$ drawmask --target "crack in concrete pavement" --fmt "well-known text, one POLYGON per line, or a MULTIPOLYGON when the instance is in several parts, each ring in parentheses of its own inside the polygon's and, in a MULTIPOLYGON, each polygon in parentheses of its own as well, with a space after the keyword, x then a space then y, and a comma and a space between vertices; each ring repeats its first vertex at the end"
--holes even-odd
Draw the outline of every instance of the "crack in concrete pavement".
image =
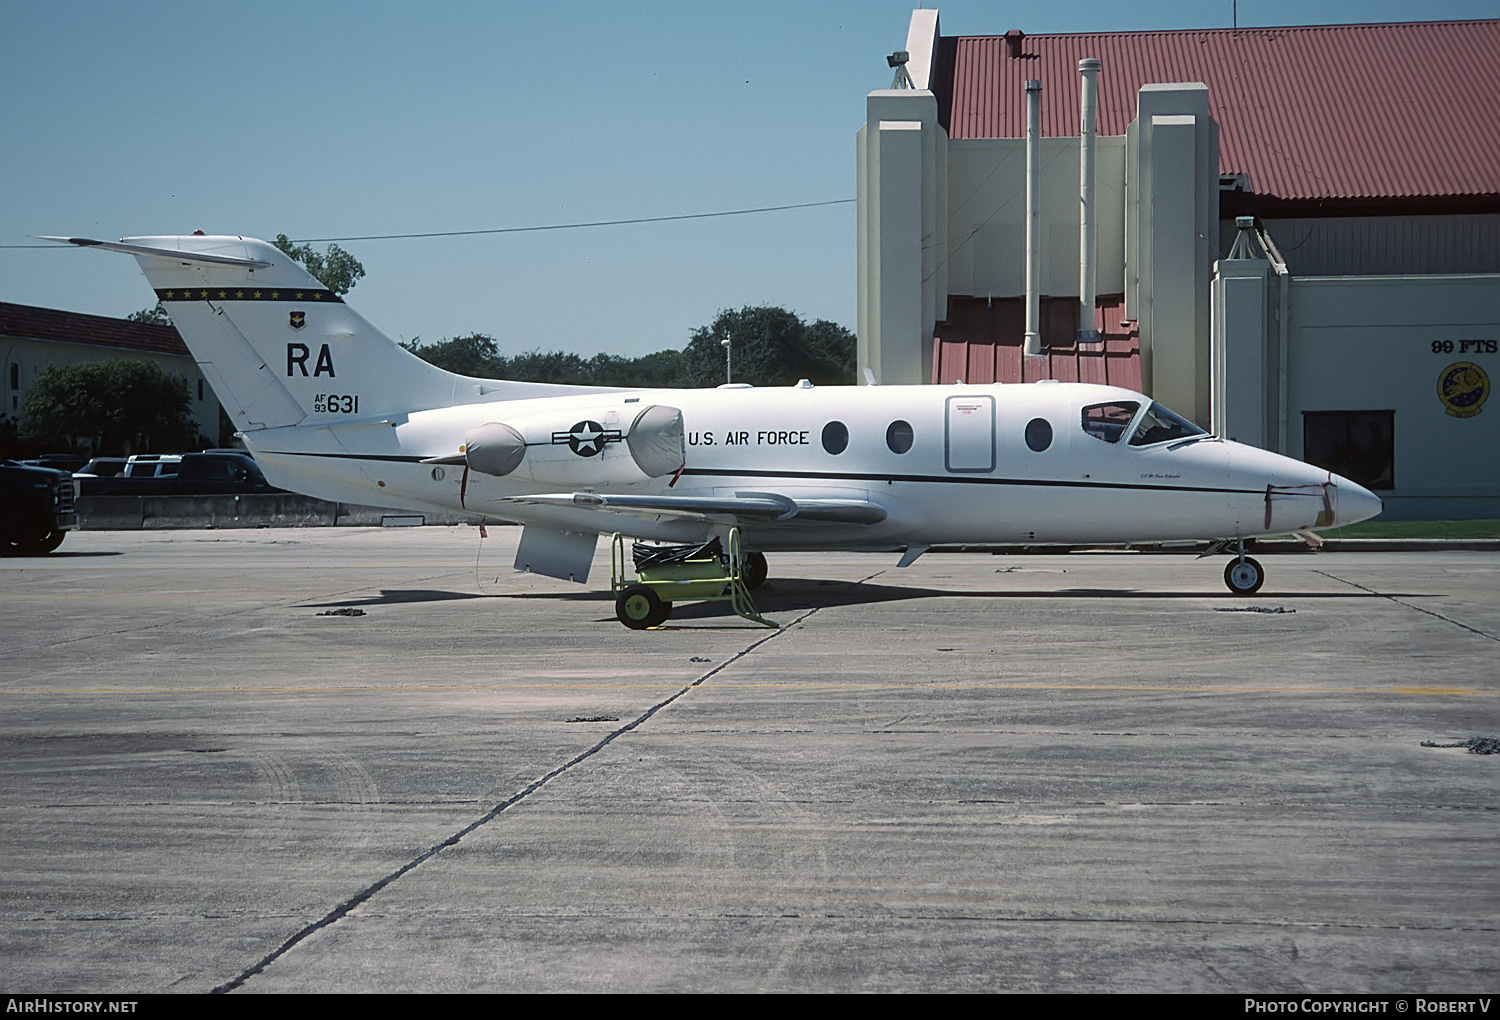
POLYGON ((1489 640, 1500 643, 1500 637, 1453 619, 1437 612, 1403 601, 1399 598, 1322 570, 1317 570, 1313 572, 1389 600, 1398 605, 1425 614, 1489 640))
MULTIPOLYGON (((743 659, 768 642, 785 634, 824 607, 814 607, 803 612, 788 624, 757 640, 623 725, 617 728, 596 743, 493 807, 479 818, 405 864, 347 898, 317 920, 306 925, 270 953, 232 979, 212 989, 211 994, 224 994, 237 989, 317 932, 334 924, 389 885, 498 817, 507 810, 598 753, 622 736, 638 728, 658 713, 733 664, 743 659)), ((883 570, 859 579, 853 584, 862 584, 880 575, 883 570)))

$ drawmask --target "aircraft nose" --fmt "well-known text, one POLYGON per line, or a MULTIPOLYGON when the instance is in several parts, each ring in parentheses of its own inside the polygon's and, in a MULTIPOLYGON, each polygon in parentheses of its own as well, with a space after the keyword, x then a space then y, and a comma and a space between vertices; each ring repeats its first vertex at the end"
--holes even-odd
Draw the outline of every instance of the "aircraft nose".
POLYGON ((1348 525, 1372 518, 1383 512, 1383 501, 1371 491, 1341 476, 1334 476, 1335 487, 1335 524, 1340 525, 1348 525))

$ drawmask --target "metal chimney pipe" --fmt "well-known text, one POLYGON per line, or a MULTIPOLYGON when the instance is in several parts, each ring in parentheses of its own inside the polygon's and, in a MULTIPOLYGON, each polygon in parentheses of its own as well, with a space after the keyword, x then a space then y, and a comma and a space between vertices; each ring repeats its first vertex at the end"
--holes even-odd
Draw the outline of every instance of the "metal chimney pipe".
POLYGON ((1096 266, 1097 232, 1095 222, 1095 195, 1097 76, 1102 66, 1099 58, 1083 58, 1078 63, 1081 82, 1080 157, 1080 274, 1079 325, 1077 338, 1080 343, 1097 343, 1100 339, 1099 331, 1094 327, 1097 295, 1096 266))
POLYGON ((1026 218, 1025 241, 1025 286, 1026 298, 1024 355, 1041 355, 1039 322, 1040 316, 1039 287, 1040 256, 1039 243, 1040 210, 1039 205, 1039 156, 1041 81, 1032 79, 1025 82, 1027 106, 1026 139, 1026 218))

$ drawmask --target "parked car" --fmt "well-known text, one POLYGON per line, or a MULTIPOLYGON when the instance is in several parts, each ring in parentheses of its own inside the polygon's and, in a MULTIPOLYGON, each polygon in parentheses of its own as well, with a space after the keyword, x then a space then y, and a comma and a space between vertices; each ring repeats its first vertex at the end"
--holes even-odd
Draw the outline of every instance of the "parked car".
POLYGON ((123 473, 128 462, 126 457, 96 457, 91 459, 78 470, 74 472, 74 478, 112 477, 123 473))
POLYGON ((181 462, 183 454, 142 454, 130 456, 122 473, 125 477, 136 478, 151 478, 175 474, 181 462))
POLYGON ((80 480, 80 493, 84 496, 116 494, 130 494, 129 487, 119 488, 116 483, 123 479, 153 479, 169 477, 176 474, 183 456, 179 454, 143 454, 122 458, 99 458, 106 467, 116 467, 113 471, 107 472, 82 473, 80 480))
POLYGON ((176 455, 142 455, 139 459, 132 457, 122 476, 87 479, 83 482, 85 495, 178 495, 233 494, 286 491, 270 485, 259 467, 249 455, 242 452, 205 452, 176 455))
POLYGON ((85 458, 76 454, 44 454, 37 458, 25 460, 21 463, 31 466, 38 466, 58 470, 62 470, 76 473, 85 462, 85 458))

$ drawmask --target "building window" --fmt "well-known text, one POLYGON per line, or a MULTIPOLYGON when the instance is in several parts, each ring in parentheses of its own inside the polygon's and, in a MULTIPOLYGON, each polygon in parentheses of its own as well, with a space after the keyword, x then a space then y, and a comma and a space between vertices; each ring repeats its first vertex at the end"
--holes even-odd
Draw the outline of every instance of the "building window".
POLYGON ((1304 459, 1311 464, 1330 470, 1372 490, 1390 490, 1394 488, 1394 410, 1350 411, 1304 412, 1304 459))
POLYGON ((11 362, 9 365, 9 386, 11 390, 20 390, 20 366, 18 362, 11 362))

